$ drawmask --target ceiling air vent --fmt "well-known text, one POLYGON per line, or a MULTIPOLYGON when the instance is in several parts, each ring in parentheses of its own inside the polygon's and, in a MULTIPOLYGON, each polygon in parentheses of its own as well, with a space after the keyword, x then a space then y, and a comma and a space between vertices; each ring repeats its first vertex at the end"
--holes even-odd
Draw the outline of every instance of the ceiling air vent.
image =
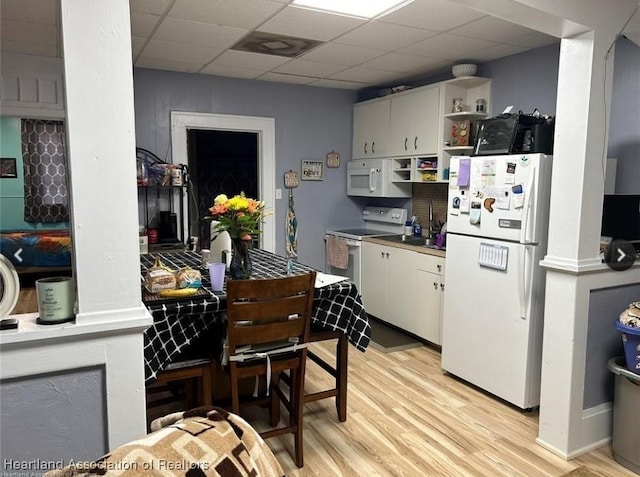
POLYGON ((236 50, 294 58, 302 55, 323 42, 316 40, 286 36, 254 31, 235 44, 231 49, 236 50))

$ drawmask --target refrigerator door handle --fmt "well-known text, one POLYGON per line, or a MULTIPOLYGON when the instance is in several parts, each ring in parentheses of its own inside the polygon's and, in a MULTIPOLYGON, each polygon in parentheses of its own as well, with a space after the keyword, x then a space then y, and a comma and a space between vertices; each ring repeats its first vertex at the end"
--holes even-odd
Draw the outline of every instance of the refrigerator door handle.
POLYGON ((532 280, 532 260, 528 258, 532 248, 530 245, 526 245, 521 249, 520 258, 520 270, 518 281, 519 300, 520 308, 520 318, 527 321, 527 315, 529 308, 530 293, 526 292, 531 290, 532 280))
POLYGON ((526 187, 525 194, 525 198, 523 206, 523 219, 520 237, 520 243, 524 244, 526 243, 530 243, 533 241, 529 237, 528 230, 529 232, 529 223, 532 195, 535 185, 536 167, 532 165, 530 172, 528 181, 526 187))

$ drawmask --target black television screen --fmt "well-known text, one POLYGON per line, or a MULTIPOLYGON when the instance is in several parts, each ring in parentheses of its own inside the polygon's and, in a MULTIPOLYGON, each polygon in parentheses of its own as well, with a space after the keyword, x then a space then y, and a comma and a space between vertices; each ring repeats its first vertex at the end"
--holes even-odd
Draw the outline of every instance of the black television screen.
POLYGON ((601 235, 615 239, 619 239, 633 242, 636 250, 640 252, 640 195, 630 195, 604 195, 601 234, 601 235))

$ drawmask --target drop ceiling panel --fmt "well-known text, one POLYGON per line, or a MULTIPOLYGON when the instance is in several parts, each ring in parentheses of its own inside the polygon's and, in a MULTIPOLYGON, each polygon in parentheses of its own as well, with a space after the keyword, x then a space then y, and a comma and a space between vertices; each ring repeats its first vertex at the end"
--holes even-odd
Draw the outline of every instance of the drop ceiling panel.
POLYGON ((136 37, 132 37, 131 42, 132 40, 132 54, 133 58, 136 58, 141 52, 147 40, 148 39, 136 37))
POLYGON ((228 66, 214 64, 210 64, 199 72, 201 73, 221 76, 248 79, 256 79, 266 71, 264 70, 251 69, 228 66))
POLYGON ((337 43, 383 50, 388 51, 392 51, 426 39, 437 34, 438 32, 373 21, 336 39, 337 43))
MULTIPOLYGON (((132 52, 135 66, 245 78, 254 78, 291 83, 357 89, 382 85, 399 84, 447 72, 454 63, 464 61, 481 62, 493 60, 557 42, 555 38, 479 13, 452 0, 417 0, 377 20, 367 20, 312 11, 291 6, 291 0, 129 0, 131 9, 132 52), (256 31, 277 35, 276 42, 284 35, 291 36, 294 43, 302 38, 325 42, 311 48, 293 61, 286 57, 229 50, 232 46, 256 31)), ((0 48, 4 52, 56 57, 62 57, 59 23, 59 0, 0 0, 0 48)), ((629 24, 631 31, 638 31, 639 21, 629 24)))
POLYGON ((294 75, 283 74, 270 72, 263 75, 257 79, 268 81, 285 83, 306 85, 311 83, 318 78, 300 76, 294 75))
POLYGON ((252 69, 266 71, 270 70, 291 60, 285 57, 233 50, 228 50, 211 62, 213 66, 220 66, 252 69))
POLYGON ((311 85, 312 86, 331 88, 345 89, 358 90, 366 87, 367 83, 343 81, 324 78, 313 82, 311 85))
POLYGON ((370 84, 375 84, 381 82, 389 81, 397 78, 398 74, 393 72, 383 71, 358 67, 354 67, 332 75, 328 78, 339 80, 359 82, 370 84))
POLYGON ((543 33, 534 31, 527 35, 520 36, 515 39, 510 41, 509 43, 514 45, 526 47, 528 49, 536 48, 560 42, 559 38, 554 37, 543 33))
POLYGON ((201 63, 192 63, 176 60, 172 60, 161 58, 156 58, 141 56, 136 62, 136 66, 146 68, 165 70, 183 72, 196 73, 201 67, 201 63))
POLYGON ((160 16, 152 14, 132 11, 130 16, 131 18, 131 32, 132 36, 143 38, 147 38, 151 35, 161 18, 160 16))
POLYGON ((311 76, 317 78, 323 78, 342 70, 347 69, 341 65, 332 65, 330 64, 296 59, 288 62, 275 68, 273 72, 306 76, 311 76))
POLYGON ((439 31, 445 31, 483 17, 484 14, 472 9, 444 0, 423 0, 414 2, 381 18, 379 21, 425 29, 439 31))
POLYGON ((430 60, 422 56, 403 54, 395 52, 375 59, 365 63, 361 67, 403 73, 409 73, 424 68, 433 63, 440 63, 440 61, 436 59, 430 60))
POLYGON ((156 32, 153 38, 155 40, 162 40, 218 49, 225 49, 230 47, 246 34, 248 30, 231 27, 222 26, 173 18, 166 18, 162 23, 156 32))
POLYGON ((159 15, 164 14, 167 8, 172 2, 172 0, 129 0, 131 10, 134 11, 154 14, 159 15))
POLYGON ((169 12, 169 16, 188 20, 247 29, 254 29, 283 7, 282 3, 265 0, 177 0, 169 12))
POLYGON ((401 53, 407 53, 441 59, 451 59, 460 57, 475 51, 495 46, 497 43, 488 41, 453 35, 447 33, 443 33, 423 41, 401 49, 401 53))
POLYGON ((149 58, 166 59, 166 60, 189 63, 200 64, 200 67, 212 60, 216 56, 223 52, 223 48, 212 48, 167 41, 151 39, 143 51, 141 55, 149 58))
POLYGON ((346 66, 354 66, 386 54, 386 51, 349 45, 339 44, 331 42, 317 47, 302 57, 303 59, 327 63, 339 64, 346 66))
POLYGON ((470 54, 467 59, 471 61, 480 62, 485 62, 509 56, 526 51, 526 48, 507 44, 499 44, 490 48, 477 51, 470 54))
POLYGON ((364 20, 349 17, 326 14, 305 9, 288 6, 258 28, 259 31, 324 41, 330 40, 338 36, 363 24, 364 20))
POLYGON ((523 36, 533 33, 532 30, 514 24, 497 18, 487 16, 460 27, 452 29, 449 33, 475 38, 504 43, 509 43, 523 36))

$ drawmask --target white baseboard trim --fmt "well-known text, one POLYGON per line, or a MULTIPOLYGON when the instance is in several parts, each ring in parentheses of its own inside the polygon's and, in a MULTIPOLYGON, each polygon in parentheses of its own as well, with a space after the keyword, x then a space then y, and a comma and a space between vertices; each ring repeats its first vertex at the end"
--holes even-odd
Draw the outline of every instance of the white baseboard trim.
POLYGON ((583 410, 581 440, 581 447, 575 451, 571 452, 570 458, 585 453, 589 452, 606 444, 612 439, 613 413, 613 402, 607 402, 591 408, 583 410))
POLYGON ((612 436, 613 410, 613 403, 609 402, 582 411, 582 419, 581 432, 570 441, 576 441, 576 448, 568 443, 567 449, 561 449, 544 441, 540 437, 536 438, 536 443, 553 453, 567 460, 572 459, 610 443, 612 436))

